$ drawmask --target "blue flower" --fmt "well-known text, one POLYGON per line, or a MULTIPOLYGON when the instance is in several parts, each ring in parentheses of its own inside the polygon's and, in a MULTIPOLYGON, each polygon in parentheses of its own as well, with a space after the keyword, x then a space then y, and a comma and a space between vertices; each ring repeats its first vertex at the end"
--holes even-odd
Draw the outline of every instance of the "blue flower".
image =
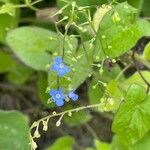
POLYGON ((65 96, 62 89, 57 90, 55 89, 51 89, 49 92, 49 93, 52 97, 53 100, 57 106, 63 106, 64 104, 65 96))
POLYGON ((70 67, 64 64, 62 59, 59 55, 58 57, 56 57, 53 64, 52 65, 51 70, 57 72, 58 76, 64 76, 69 72, 71 71, 70 67))
POLYGON ((79 96, 78 95, 73 92, 75 91, 72 91, 68 93, 69 98, 70 98, 74 101, 76 101, 77 100, 79 96))

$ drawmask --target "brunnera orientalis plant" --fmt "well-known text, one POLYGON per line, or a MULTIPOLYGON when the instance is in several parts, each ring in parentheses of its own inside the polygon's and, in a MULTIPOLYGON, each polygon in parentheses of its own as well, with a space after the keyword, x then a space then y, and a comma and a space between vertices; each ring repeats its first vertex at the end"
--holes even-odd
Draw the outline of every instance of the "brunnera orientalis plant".
MULTIPOLYGON (((99 112, 103 114, 111 113, 114 117, 112 126, 112 130, 115 134, 111 144, 95 141, 95 146, 97 150, 101 149, 102 145, 107 145, 107 150, 125 149, 128 150, 138 150, 138 146, 142 140, 143 144, 149 137, 150 123, 150 112, 149 108, 150 102, 149 90, 150 86, 150 47, 148 43, 142 53, 138 54, 134 46, 141 38, 150 36, 150 24, 147 19, 139 16, 142 5, 141 1, 135 4, 130 1, 126 2, 118 2, 114 0, 103 3, 96 0, 90 1, 86 0, 82 1, 57 0, 59 9, 54 13, 48 15, 55 28, 53 31, 39 27, 27 26, 11 29, 15 27, 18 21, 16 21, 8 26, 8 30, 4 30, 3 34, 7 34, 6 39, 0 38, 1 41, 7 44, 10 48, 24 64, 35 70, 46 72, 46 76, 40 78, 46 78, 47 88, 40 90, 47 94, 46 101, 42 102, 47 106, 53 105, 56 107, 62 108, 70 104, 75 104, 81 100, 77 90, 81 84, 88 80, 89 82, 88 90, 89 104, 76 107, 72 107, 61 112, 53 112, 47 116, 36 121, 31 125, 29 134, 30 140, 30 146, 32 150, 37 149, 36 139, 40 138, 40 134, 39 128, 42 127, 43 131, 47 131, 49 121, 54 117, 58 118, 55 126, 60 127, 62 120, 65 116, 71 117, 75 114, 86 109, 99 112), (130 68, 136 70, 132 76, 126 78, 125 73, 130 68)), ((35 5, 43 1, 41 0, 32 1, 26 0, 24 4, 13 3, 12 1, 1 6, 0 14, 6 14, 13 19, 19 17, 19 8, 28 7, 36 12, 39 10, 35 5)), ((144 150, 144 144, 141 146, 144 150)), ((108 116, 112 119, 112 115, 108 116)))

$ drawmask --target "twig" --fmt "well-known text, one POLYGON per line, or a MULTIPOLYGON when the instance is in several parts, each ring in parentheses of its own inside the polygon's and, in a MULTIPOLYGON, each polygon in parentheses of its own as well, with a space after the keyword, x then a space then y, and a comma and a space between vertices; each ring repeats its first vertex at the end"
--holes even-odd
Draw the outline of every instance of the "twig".
POLYGON ((148 93, 150 89, 150 84, 145 78, 142 74, 138 65, 135 58, 135 51, 133 51, 132 57, 133 61, 138 73, 143 80, 147 86, 146 94, 147 93, 148 93))

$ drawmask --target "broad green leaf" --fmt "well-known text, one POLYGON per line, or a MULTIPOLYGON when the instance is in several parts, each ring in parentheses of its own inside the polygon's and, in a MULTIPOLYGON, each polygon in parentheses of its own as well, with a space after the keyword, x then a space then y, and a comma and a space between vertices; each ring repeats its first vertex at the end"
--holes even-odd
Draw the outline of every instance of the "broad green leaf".
POLYGON ((145 88, 137 84, 132 84, 129 88, 126 95, 125 100, 125 101, 120 107, 116 115, 115 115, 112 127, 113 132, 115 132, 123 144, 128 145, 132 145, 134 144, 143 137, 147 133, 150 128, 150 108, 149 110, 150 104, 150 96, 146 95, 146 93, 145 88))
POLYGON ((96 149, 97 150, 110 150, 110 144, 103 142, 100 141, 96 139, 94 141, 96 149))
MULTIPOLYGON (((133 75, 126 79, 128 80, 125 80, 125 83, 124 81, 123 86, 127 89, 131 84, 136 83, 141 85, 146 88, 145 89, 148 87, 147 86, 146 84, 141 77, 138 72, 135 72, 133 75)), ((145 79, 149 82, 150 82, 150 72, 148 71, 141 71, 141 73, 145 79)))
POLYGON ((108 56, 111 58, 114 58, 119 56, 123 54, 133 47, 140 38, 145 35, 150 35, 150 23, 144 20, 136 20, 136 18, 137 10, 125 2, 119 4, 113 9, 112 9, 105 15, 100 23, 99 29, 96 38, 96 46, 95 48, 97 52, 96 55, 100 55, 99 56, 101 60, 105 57, 108 56))
POLYGON ((20 62, 18 62, 13 69, 9 72, 8 77, 9 81, 15 84, 24 84, 29 78, 33 72, 31 69, 24 65, 19 63, 20 62))
POLYGON ((126 146, 122 144, 118 136, 116 134, 113 138, 113 140, 111 144, 111 150, 117 150, 115 149, 120 150, 149 150, 150 146, 150 132, 148 132, 148 133, 144 135, 144 137, 137 142, 132 146, 126 146))
POLYGON ((65 137, 61 137, 56 140, 52 145, 53 146, 51 146, 47 149, 45 150, 61 150, 59 149, 64 150, 73 150, 73 146, 75 142, 74 138, 70 136, 63 136, 65 137))
POLYGON ((22 28, 18 28, 10 32, 7 37, 7 42, 10 47, 21 60, 22 61, 27 65, 35 69, 40 70, 46 70, 46 67, 45 67, 49 62, 51 60, 51 56, 45 51, 50 49, 54 51, 55 51, 56 41, 56 35, 55 33, 41 28, 35 27, 20 27, 22 28), (51 38, 52 40, 49 39, 51 38))
POLYGON ((150 146, 150 132, 147 133, 147 134, 134 145, 130 147, 129 146, 129 150, 149 150, 150 146))
POLYGON ((114 136, 111 143, 110 150, 117 150, 115 149, 120 150, 129 150, 129 147, 124 145, 125 144, 122 144, 118 136, 116 135, 114 135, 114 136))
POLYGON ((73 113, 71 117, 69 116, 65 116, 64 119, 65 123, 66 123, 71 127, 80 125, 85 123, 89 121, 92 117, 91 115, 86 112, 82 111, 77 112, 73 113))
POLYGON ((12 29, 17 26, 19 17, 19 11, 17 8, 16 10, 14 9, 10 10, 10 5, 12 9, 13 5, 14 4, 18 4, 19 2, 19 0, 9 0, 5 1, 7 0, 3 1, 5 0, 0 0, 0 7, 1 5, 0 10, 0 42, 5 42, 5 37, 8 31, 12 29), (8 10, 8 5, 9 7, 9 13, 8 10))
POLYGON ((16 111, 0 111, 0 149, 3 150, 12 150, 10 149, 17 150, 29 150, 29 130, 26 119, 22 114, 16 111))
MULTIPOLYGON (((57 55, 60 55, 62 52, 62 39, 63 37, 59 35, 54 32, 44 29, 37 27, 22 27, 17 29, 16 29, 9 33, 7 37, 7 42, 10 47, 19 58, 27 65, 37 70, 47 70, 46 67, 47 64, 51 63, 52 59, 55 56, 52 56, 53 53, 57 53, 57 55), (21 35, 21 39, 20 37, 21 35)), ((65 43, 65 50, 70 50, 72 55, 76 49, 77 44, 77 40, 74 38, 67 37, 65 43)))
POLYGON ((7 53, 0 51, 0 73, 8 72, 9 71, 13 68, 14 68, 14 67, 16 63, 13 59, 12 56, 7 53))
POLYGON ((144 49, 144 58, 149 61, 150 61, 150 42, 149 42, 144 49))

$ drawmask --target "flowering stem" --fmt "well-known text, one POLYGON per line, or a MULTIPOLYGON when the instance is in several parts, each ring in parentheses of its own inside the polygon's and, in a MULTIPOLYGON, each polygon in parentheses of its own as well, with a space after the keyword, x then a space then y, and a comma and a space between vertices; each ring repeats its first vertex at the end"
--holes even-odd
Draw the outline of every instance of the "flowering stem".
MULTIPOLYGON (((92 108, 96 108, 102 106, 102 104, 101 103, 97 104, 96 104, 84 106, 72 109, 68 110, 58 113, 52 114, 43 118, 42 118, 35 122, 38 124, 44 120, 45 120, 55 117, 67 114, 68 113, 76 112, 87 109, 92 108)), ((35 126, 34 125, 34 123, 33 123, 30 128, 30 132, 35 126)))

